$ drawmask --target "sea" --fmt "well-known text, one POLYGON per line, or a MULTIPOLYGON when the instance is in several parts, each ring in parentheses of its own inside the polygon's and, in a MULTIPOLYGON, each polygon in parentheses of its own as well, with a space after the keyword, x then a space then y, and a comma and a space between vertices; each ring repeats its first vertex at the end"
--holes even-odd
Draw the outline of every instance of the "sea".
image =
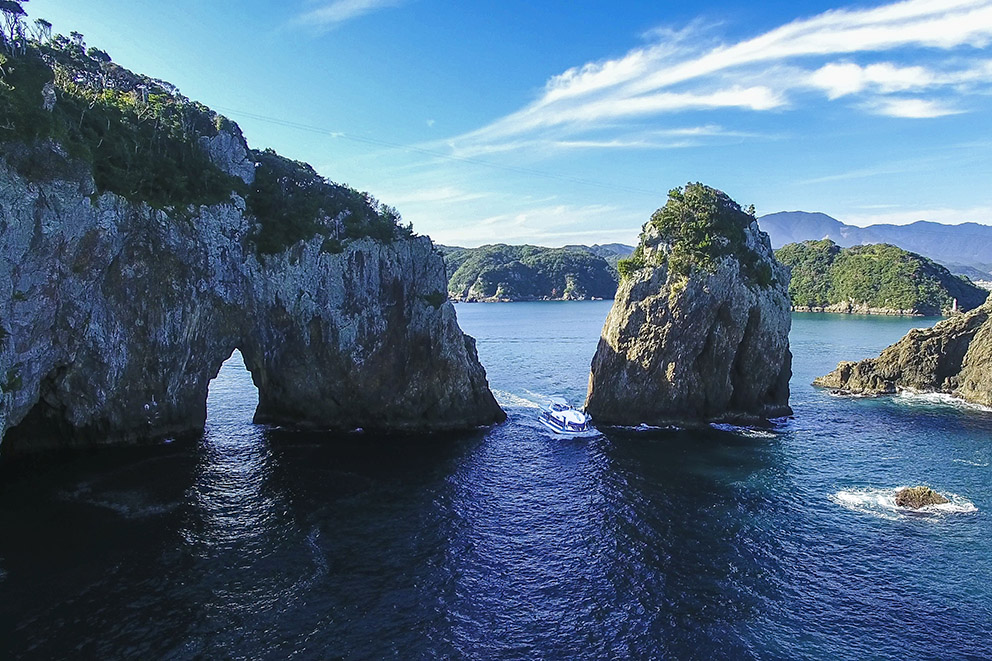
POLYGON ((142 447, 109 448, 0 466, 0 659, 988 659, 992 648, 992 411, 931 395, 844 399, 808 385, 841 360, 873 356, 911 328, 932 325, 936 319, 794 314, 792 332, 794 417, 768 427, 623 428, 580 439, 554 438, 535 419, 548 397, 560 394, 581 405, 601 327, 610 301, 456 305, 462 329, 474 336, 492 388, 510 417, 505 424, 460 435, 384 438, 362 432, 334 435, 251 424, 258 393, 236 352, 209 387, 207 427, 201 437, 142 447), (951 497, 951 503, 913 513, 894 506, 897 488, 924 483, 951 497))

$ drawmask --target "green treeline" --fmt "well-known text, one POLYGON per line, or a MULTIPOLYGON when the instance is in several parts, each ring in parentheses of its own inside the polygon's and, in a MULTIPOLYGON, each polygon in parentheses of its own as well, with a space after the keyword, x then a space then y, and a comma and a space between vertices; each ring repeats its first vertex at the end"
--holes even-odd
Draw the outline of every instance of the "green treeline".
POLYGON ((458 248, 443 248, 449 276, 449 295, 455 300, 508 300, 613 298, 616 291, 616 275, 604 259, 582 248, 548 248, 539 246, 495 244, 472 249, 458 248))
POLYGON ((323 250, 339 253, 348 241, 366 236, 385 242, 413 235, 411 226, 401 224, 399 213, 367 194, 322 178, 307 164, 287 159, 270 150, 249 152, 249 158, 255 162, 255 181, 250 185, 221 169, 209 156, 202 142, 226 131, 241 140, 240 129, 232 121, 183 96, 169 83, 134 73, 114 63, 106 52, 85 46, 81 33, 51 35, 51 24, 40 19, 31 27, 19 2, 9 2, 0 7, 8 29, 0 32, 0 140, 6 161, 28 180, 76 179, 87 173, 92 175, 97 194, 112 192, 129 200, 169 211, 174 218, 190 218, 191 206, 220 203, 231 200, 232 193, 241 196, 258 223, 252 239, 259 254, 278 253, 297 242, 318 235, 324 237, 323 250))
POLYGON ((936 315, 951 308, 954 299, 958 300, 959 309, 969 310, 985 302, 988 292, 951 273, 944 267, 924 257, 887 244, 878 244, 841 248, 830 239, 789 244, 776 251, 777 260, 792 268, 790 295, 794 306, 820 308, 846 303, 873 308, 907 311, 928 315, 936 315))

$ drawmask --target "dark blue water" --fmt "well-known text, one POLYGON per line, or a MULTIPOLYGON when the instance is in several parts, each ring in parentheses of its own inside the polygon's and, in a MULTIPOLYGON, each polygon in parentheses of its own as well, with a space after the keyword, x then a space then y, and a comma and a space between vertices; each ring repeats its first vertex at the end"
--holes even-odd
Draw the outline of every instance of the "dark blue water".
POLYGON ((476 434, 391 441, 360 434, 334 437, 254 426, 250 422, 256 394, 236 354, 212 385, 204 437, 148 448, 100 450, 57 462, 5 467, 0 477, 0 658, 280 659, 285 658, 992 658, 992 413, 924 398, 840 399, 805 385, 843 359, 869 356, 925 320, 796 314, 792 336, 794 420, 774 430, 618 431, 584 440, 552 440, 534 422, 535 407, 552 393, 583 399, 589 362, 610 302, 459 305, 461 325, 475 337, 492 386, 511 417, 505 425, 476 434), (923 482, 955 496, 951 506, 919 516, 900 512, 891 502, 895 487, 923 482))

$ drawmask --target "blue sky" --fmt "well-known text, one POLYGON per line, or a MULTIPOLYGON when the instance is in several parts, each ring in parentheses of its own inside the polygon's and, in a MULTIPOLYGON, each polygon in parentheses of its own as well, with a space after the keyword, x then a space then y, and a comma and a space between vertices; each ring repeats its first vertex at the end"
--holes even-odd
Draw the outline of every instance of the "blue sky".
POLYGON ((759 214, 785 210, 821 211, 851 224, 972 221, 992 224, 992 0, 913 0, 891 3, 764 2, 680 3, 606 1, 438 0, 223 0, 156 3, 127 0, 32 0, 25 6, 31 18, 46 17, 58 32, 78 31, 124 66, 167 81, 239 123, 251 145, 310 162, 326 177, 373 193, 438 242, 471 246, 499 241, 548 245, 635 241, 640 226, 676 186, 697 180, 725 191, 743 205, 754 203, 759 214))

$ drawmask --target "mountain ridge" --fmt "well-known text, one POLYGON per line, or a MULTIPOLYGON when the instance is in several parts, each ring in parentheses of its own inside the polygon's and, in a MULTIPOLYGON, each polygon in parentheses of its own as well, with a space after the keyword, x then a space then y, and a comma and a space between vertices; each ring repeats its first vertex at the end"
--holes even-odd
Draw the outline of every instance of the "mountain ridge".
POLYGON ((951 225, 922 220, 906 225, 880 224, 861 227, 846 224, 822 212, 782 211, 758 217, 759 226, 770 235, 773 248, 778 249, 788 244, 811 240, 830 239, 842 247, 884 243, 927 257, 947 267, 954 273, 974 278, 977 272, 987 276, 992 275, 992 226, 971 222, 951 225))

